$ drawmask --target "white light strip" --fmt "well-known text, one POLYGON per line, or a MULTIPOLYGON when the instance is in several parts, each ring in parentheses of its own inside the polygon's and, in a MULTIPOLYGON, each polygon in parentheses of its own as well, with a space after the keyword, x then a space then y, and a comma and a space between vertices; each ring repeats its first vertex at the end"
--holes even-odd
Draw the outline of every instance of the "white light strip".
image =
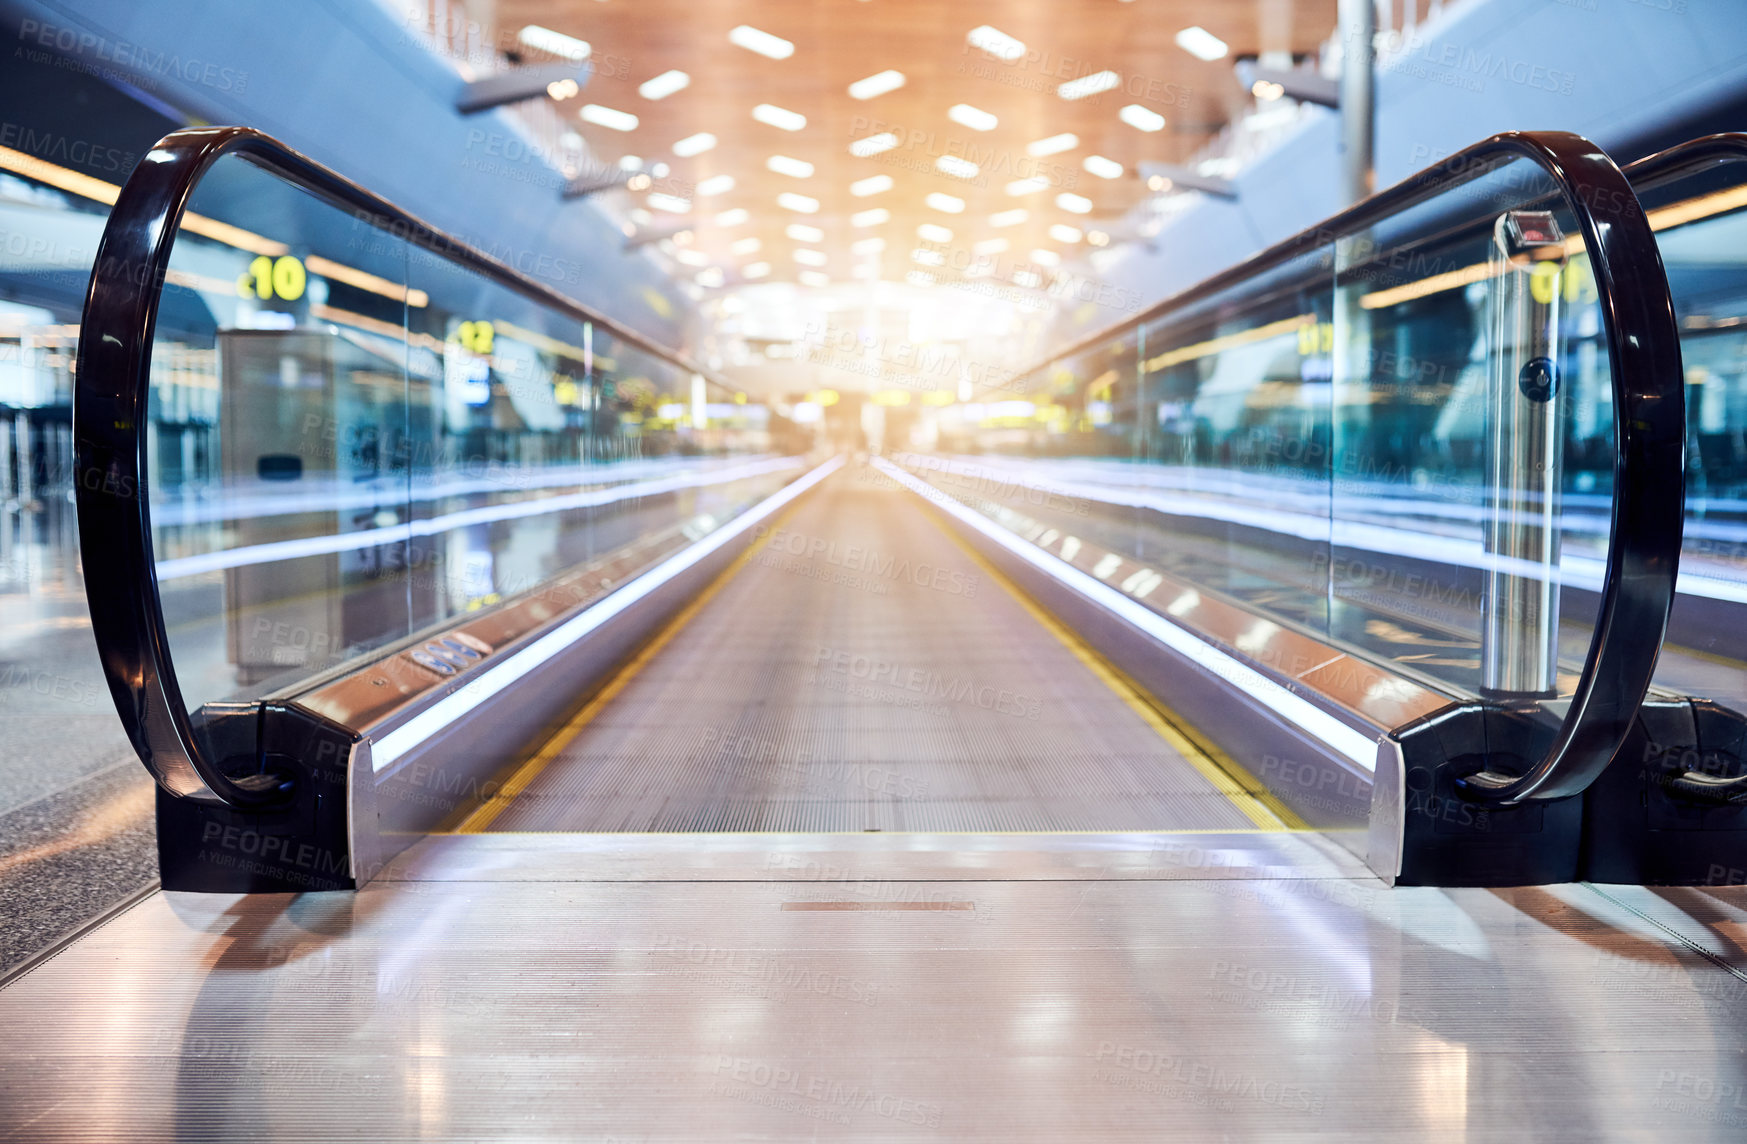
POLYGON ((454 528, 614 503, 630 498, 730 482, 795 467, 798 462, 788 457, 754 464, 565 495, 481 507, 405 523, 344 533, 279 541, 160 561, 155 564, 157 579, 161 582, 217 571, 308 556, 325 555, 374 547, 420 536, 436 535, 454 528))
POLYGON ((686 548, 631 581, 549 633, 472 676, 462 687, 373 743, 372 768, 379 773, 581 639, 743 534, 838 470, 845 460, 838 454, 700 541, 686 548))
POLYGON ((1101 581, 1014 534, 951 497, 878 456, 871 461, 880 470, 1058 582, 1099 605, 1249 696, 1368 773, 1375 768, 1376 742, 1260 672, 1101 581))

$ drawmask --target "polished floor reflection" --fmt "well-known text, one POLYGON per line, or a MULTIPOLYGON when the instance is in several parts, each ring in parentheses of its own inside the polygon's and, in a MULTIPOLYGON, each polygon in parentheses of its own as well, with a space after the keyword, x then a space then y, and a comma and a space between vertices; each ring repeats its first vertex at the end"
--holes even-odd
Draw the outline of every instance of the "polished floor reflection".
POLYGON ((710 835, 708 845, 653 836, 504 835, 431 838, 357 896, 152 897, 0 992, 0 1132, 14 1139, 709 1140, 792 1138, 955 1140, 1738 1140, 1746 1127, 1747 892, 1567 886, 1509 890, 1391 890, 1352 871, 1341 850, 1311 835, 1140 836, 710 835))

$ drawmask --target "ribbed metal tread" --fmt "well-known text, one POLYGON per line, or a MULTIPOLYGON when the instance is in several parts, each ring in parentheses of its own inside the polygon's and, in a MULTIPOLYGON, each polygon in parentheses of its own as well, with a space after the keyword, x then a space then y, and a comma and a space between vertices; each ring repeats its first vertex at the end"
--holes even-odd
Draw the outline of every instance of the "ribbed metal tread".
POLYGON ((704 605, 584 723, 492 817, 489 829, 520 831, 1057 831, 1239 829, 1277 826, 1264 807, 1216 786, 1208 759, 1191 760, 1089 664, 936 523, 911 494, 870 485, 846 471, 799 505, 704 605))

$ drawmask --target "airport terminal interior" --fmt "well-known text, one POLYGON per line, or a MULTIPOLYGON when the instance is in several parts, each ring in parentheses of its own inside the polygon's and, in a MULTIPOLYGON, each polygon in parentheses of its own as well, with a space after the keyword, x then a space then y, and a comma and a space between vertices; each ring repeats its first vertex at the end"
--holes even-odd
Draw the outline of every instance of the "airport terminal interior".
POLYGON ((109 0, 0 0, 0 1141, 1736 1141, 1747 1138, 1747 23, 1736 0, 109 0))

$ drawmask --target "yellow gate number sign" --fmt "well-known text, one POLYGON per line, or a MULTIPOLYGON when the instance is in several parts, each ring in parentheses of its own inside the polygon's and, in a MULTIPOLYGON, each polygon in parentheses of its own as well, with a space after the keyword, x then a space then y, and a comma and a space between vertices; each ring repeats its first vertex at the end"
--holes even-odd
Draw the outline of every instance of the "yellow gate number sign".
POLYGON ((262 255, 252 260, 246 273, 238 278, 237 288, 239 296, 248 297, 251 293, 263 300, 276 299, 286 301, 295 301, 303 296, 308 281, 304 264, 297 257, 286 255, 275 259, 262 255))

